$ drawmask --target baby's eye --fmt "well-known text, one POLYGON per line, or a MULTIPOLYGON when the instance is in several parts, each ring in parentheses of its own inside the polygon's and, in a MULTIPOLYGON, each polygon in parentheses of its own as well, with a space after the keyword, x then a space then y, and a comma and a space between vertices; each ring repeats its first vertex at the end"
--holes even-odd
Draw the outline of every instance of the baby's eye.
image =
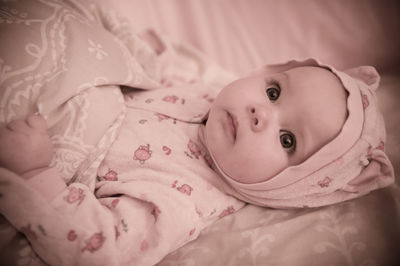
POLYGON ((280 141, 282 146, 285 150, 294 151, 296 146, 296 141, 294 136, 292 133, 284 131, 280 135, 280 141))
POLYGON ((273 102, 277 100, 279 98, 280 94, 280 87, 277 85, 269 87, 266 89, 266 93, 270 101, 273 102))

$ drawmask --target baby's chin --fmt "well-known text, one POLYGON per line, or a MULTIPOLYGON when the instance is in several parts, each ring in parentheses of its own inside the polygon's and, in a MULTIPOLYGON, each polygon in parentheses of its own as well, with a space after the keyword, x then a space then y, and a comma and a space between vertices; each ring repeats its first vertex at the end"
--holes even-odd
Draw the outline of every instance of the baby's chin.
POLYGON ((214 165, 218 165, 218 169, 220 169, 219 173, 225 178, 230 179, 239 183, 248 184, 254 184, 263 182, 268 180, 274 177, 276 175, 271 175, 270 177, 266 177, 264 174, 255 172, 254 173, 250 173, 247 169, 252 167, 244 167, 240 165, 236 164, 235 167, 230 167, 226 165, 222 164, 222 165, 218 164, 218 162, 214 162, 214 165))

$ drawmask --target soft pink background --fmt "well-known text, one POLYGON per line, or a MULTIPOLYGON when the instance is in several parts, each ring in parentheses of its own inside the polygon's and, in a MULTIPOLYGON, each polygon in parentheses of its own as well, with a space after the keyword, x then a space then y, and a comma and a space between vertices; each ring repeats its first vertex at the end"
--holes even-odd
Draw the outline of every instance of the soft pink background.
POLYGON ((206 53, 228 69, 241 73, 262 64, 280 62, 293 58, 316 57, 340 68, 363 64, 371 64, 381 69, 400 64, 400 45, 400 3, 395 0, 378 1, 374 0, 356 1, 339 0, 335 1, 307 0, 292 1, 288 0, 275 1, 271 0, 227 0, 211 1, 171 0, 167 1, 157 0, 142 1, 138 0, 126 0, 113 1, 99 0, 99 2, 117 10, 127 17, 138 27, 153 27, 177 40, 188 42, 206 53))

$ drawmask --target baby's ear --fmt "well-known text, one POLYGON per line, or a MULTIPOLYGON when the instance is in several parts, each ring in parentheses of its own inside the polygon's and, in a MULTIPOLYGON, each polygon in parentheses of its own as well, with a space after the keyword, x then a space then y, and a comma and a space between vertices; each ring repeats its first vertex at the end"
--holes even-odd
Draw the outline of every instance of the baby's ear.
POLYGON ((347 74, 354 78, 358 79, 362 81, 369 86, 372 90, 377 90, 380 81, 380 77, 378 73, 374 67, 370 66, 360 66, 358 67, 349 69, 344 71, 347 74))

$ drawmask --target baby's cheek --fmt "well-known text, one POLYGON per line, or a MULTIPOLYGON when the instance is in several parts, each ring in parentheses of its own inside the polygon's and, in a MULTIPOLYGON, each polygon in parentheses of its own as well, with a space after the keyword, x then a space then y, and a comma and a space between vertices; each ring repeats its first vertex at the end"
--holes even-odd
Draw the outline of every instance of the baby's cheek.
POLYGON ((288 163, 287 156, 284 152, 279 151, 275 151, 272 149, 261 152, 253 152, 242 157, 242 160, 235 164, 231 165, 232 169, 232 178, 237 179, 244 183, 256 183, 266 181, 272 178, 288 167, 288 163))

